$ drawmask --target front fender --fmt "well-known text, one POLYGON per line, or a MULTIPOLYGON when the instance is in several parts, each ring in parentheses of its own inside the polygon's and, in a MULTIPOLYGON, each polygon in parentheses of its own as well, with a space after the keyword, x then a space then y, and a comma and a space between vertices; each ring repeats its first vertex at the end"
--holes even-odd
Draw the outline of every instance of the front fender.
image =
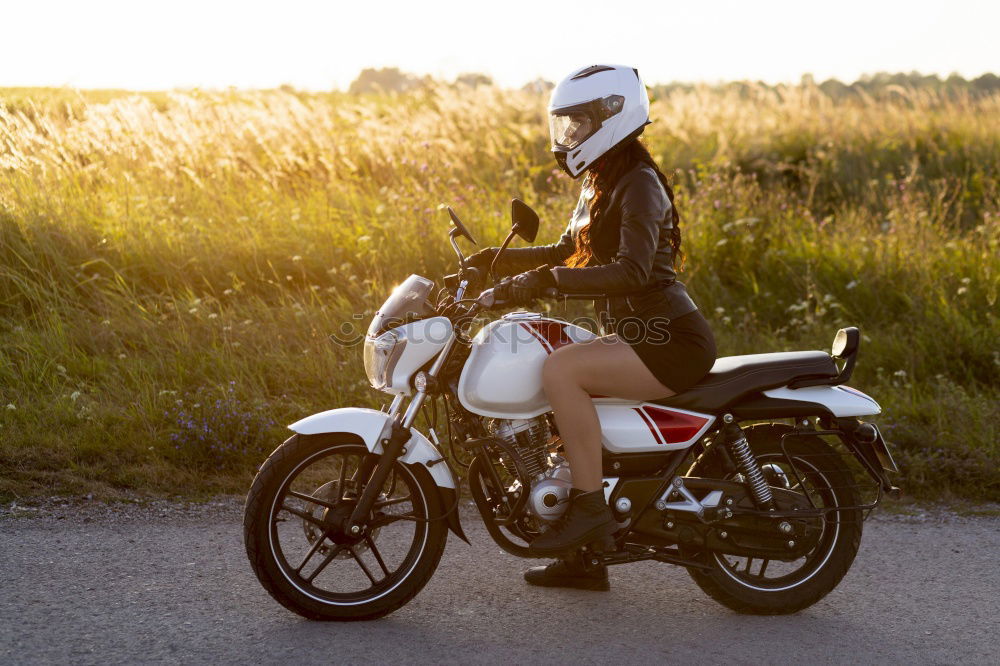
MULTIPOLYGON (((387 413, 371 409, 349 407, 324 411, 304 418, 288 426, 290 430, 302 435, 314 435, 330 433, 350 433, 359 436, 372 453, 379 454, 383 452, 381 440, 388 436, 392 421, 387 413)), ((458 490, 456 481, 442 455, 433 444, 416 429, 410 428, 410 438, 405 444, 406 453, 399 458, 402 462, 409 465, 421 465, 427 470, 438 487, 445 507, 454 507, 458 490)), ((460 525, 457 509, 448 516, 449 527, 461 538, 467 541, 460 525)))
MULTIPOLYGON (((375 454, 382 454, 381 438, 387 437, 391 421, 390 416, 384 412, 371 409, 349 407, 330 410, 309 416, 288 426, 294 432, 303 435, 343 432, 353 433, 361 437, 368 449, 375 454)), ((456 482, 447 465, 436 463, 432 465, 426 464, 436 461, 440 461, 443 457, 433 444, 416 429, 410 428, 411 438, 405 443, 406 453, 400 457, 401 461, 408 464, 422 464, 430 473, 438 487, 456 489, 456 482)))

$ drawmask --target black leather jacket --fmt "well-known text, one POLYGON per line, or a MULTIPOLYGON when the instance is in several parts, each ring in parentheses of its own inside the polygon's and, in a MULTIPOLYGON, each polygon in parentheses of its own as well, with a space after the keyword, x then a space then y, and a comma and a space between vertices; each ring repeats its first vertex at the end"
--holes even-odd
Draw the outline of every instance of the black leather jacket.
POLYGON ((573 268, 562 265, 573 254, 578 231, 589 222, 589 190, 583 190, 567 229, 557 243, 544 246, 505 250, 498 267, 502 274, 514 274, 545 264, 552 266, 560 293, 604 296, 595 300, 595 306, 602 315, 607 314, 617 320, 636 316, 644 318, 659 316, 674 319, 698 309, 681 282, 677 281, 673 265, 674 255, 670 240, 671 220, 669 199, 654 169, 640 162, 622 177, 611 192, 608 205, 590 227, 592 257, 589 266, 573 268))

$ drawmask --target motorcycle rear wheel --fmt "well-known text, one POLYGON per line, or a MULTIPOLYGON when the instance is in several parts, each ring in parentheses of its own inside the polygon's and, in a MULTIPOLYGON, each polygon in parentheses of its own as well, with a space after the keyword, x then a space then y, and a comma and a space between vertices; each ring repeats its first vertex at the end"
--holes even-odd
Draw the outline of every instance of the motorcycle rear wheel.
MULTIPOLYGON (((765 615, 791 614, 813 605, 836 587, 850 568, 859 548, 863 527, 863 517, 861 509, 847 509, 826 514, 819 543, 804 559, 800 567, 783 576, 769 579, 765 576, 768 560, 762 560, 757 575, 752 574, 753 558, 734 558, 713 552, 688 553, 701 558, 712 567, 712 571, 689 569, 689 573, 697 585, 714 600, 739 613, 765 615)), ((797 479, 791 470, 784 470, 793 490, 801 486, 826 507, 851 507, 861 503, 850 468, 838 453, 818 437, 797 437, 786 440, 788 452, 803 479, 797 479)), ((788 467, 779 437, 791 427, 778 424, 759 424, 743 429, 752 449, 760 463, 788 467)), ((688 473, 692 476, 722 478, 723 473, 713 461, 697 461, 688 473)), ((786 564, 786 568, 794 567, 794 562, 786 564)))
POLYGON ((244 539, 248 558, 258 579, 271 596, 288 609, 308 619, 342 621, 369 620, 382 617, 405 605, 422 589, 436 570, 447 540, 447 525, 438 518, 445 513, 437 487, 425 468, 396 462, 377 500, 371 518, 382 519, 353 537, 337 527, 351 511, 367 480, 356 480, 365 462, 369 473, 378 456, 369 452, 365 446, 334 435, 293 436, 277 448, 261 467, 248 494, 244 517, 244 539))

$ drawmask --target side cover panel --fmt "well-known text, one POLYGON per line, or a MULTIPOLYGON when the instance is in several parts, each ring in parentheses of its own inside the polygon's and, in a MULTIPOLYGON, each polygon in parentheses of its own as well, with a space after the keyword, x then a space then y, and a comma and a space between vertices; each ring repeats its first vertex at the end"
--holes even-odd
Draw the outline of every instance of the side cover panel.
POLYGON ((613 453, 635 453, 668 451, 688 448, 705 434, 715 420, 714 416, 647 403, 599 403, 596 406, 602 429, 602 441, 604 448, 613 453))

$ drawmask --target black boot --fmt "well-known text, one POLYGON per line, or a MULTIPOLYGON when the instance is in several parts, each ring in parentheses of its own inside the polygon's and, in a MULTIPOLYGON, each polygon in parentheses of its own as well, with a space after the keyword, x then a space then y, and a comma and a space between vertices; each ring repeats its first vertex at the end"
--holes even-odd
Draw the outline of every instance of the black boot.
POLYGON ((599 591, 606 591, 610 589, 607 571, 607 567, 603 565, 585 568, 580 560, 579 554, 566 559, 558 560, 546 566, 533 567, 524 573, 525 580, 532 585, 547 587, 561 587, 599 591))
POLYGON ((616 531, 617 526, 610 509, 605 500, 603 489, 590 492, 582 492, 572 488, 570 498, 570 505, 566 512, 550 529, 539 536, 530 543, 529 550, 532 554, 541 556, 556 555, 577 549, 589 543, 597 541, 605 541, 616 531))

